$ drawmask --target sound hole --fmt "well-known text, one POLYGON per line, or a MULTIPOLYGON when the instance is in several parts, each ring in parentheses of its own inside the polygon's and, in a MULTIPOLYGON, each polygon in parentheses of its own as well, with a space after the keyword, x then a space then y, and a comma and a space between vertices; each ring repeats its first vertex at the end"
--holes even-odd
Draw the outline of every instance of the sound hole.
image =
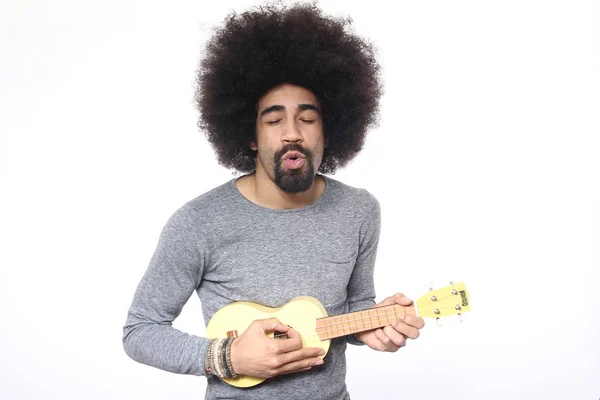
MULTIPOLYGON (((289 337, 286 333, 278 331, 275 331, 274 334, 274 338, 277 339, 288 339, 289 337)), ((288 327, 293 329, 289 324, 288 327)))

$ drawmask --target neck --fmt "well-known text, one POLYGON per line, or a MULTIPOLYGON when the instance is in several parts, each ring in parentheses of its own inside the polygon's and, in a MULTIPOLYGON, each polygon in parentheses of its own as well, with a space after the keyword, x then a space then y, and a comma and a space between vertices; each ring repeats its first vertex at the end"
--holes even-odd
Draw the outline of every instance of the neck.
POLYGON ((304 207, 315 203, 322 195, 325 189, 324 178, 318 175, 315 178, 311 186, 307 191, 299 193, 288 193, 280 189, 272 179, 266 173, 263 169, 259 167, 256 172, 247 176, 248 181, 243 185, 237 185, 241 192, 250 200, 263 207, 275 209, 291 209, 304 207), (241 189, 245 186, 245 190, 241 189))
POLYGON ((321 318, 317 320, 316 331, 321 341, 348 335, 374 329, 383 327, 394 323, 408 314, 416 314, 415 306, 406 307, 396 304, 392 305, 372 308, 366 310, 352 313, 335 316, 321 318))

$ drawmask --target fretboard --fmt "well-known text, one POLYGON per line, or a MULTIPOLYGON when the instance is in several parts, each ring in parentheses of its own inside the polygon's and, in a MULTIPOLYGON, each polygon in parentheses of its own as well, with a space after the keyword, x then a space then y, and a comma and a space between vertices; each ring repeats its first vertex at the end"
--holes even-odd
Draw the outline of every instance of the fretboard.
POLYGON ((347 335, 378 328, 394 323, 406 314, 416 314, 414 306, 406 307, 397 304, 395 305, 385 306, 373 308, 362 311, 317 319, 316 331, 321 340, 326 340, 347 335))

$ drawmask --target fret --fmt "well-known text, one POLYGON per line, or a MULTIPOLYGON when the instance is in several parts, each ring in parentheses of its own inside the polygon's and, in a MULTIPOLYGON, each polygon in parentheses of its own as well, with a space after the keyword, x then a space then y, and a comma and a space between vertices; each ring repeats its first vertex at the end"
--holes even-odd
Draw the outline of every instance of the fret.
POLYGON ((386 311, 388 311, 390 307, 386 307, 384 310, 381 310, 380 313, 380 314, 385 322, 384 321, 384 326, 390 324, 390 318, 387 313, 386 311), (381 311, 384 311, 383 312, 382 314, 381 311))
POLYGON ((333 317, 329 317, 328 319, 327 317, 327 322, 328 330, 330 338, 334 338, 335 336, 333 321, 333 317))
POLYGON ((332 318, 333 330, 335 337, 337 337, 341 336, 339 333, 340 328, 338 324, 339 322, 339 318, 340 317, 336 316, 332 318))
POLYGON ((326 327, 324 323, 325 322, 323 318, 317 319, 316 326, 317 335, 319 336, 320 340, 326 340, 328 339, 326 329, 326 327))
POLYGON ((384 309, 378 309, 377 312, 377 316, 380 328, 381 327, 387 325, 387 318, 385 314, 384 315, 385 311, 384 309))
POLYGON ((354 333, 359 332, 359 330, 356 324, 356 318, 355 320, 356 314, 354 313, 350 313, 352 314, 348 314, 348 318, 350 321, 350 328, 353 334, 354 333))
POLYGON ((376 309, 372 309, 370 310, 369 311, 369 318, 371 325, 372 329, 374 329, 378 327, 378 323, 377 316, 378 314, 376 309))
POLYGON ((336 317, 333 317, 332 321, 334 328, 334 332, 336 336, 337 337, 342 336, 342 333, 339 331, 341 330, 340 323, 340 317, 338 316, 334 316, 336 317))
POLYGON ((387 322, 386 325, 391 325, 395 323, 396 321, 395 317, 392 315, 387 315, 386 313, 386 318, 387 322))
POLYGON ((356 312, 355 314, 354 312, 354 318, 357 332, 360 332, 365 330, 364 326, 364 322, 361 316, 360 312, 356 312))
POLYGON ((317 324, 317 334, 321 340, 326 340, 382 327, 393 324, 403 316, 403 314, 414 313, 414 307, 405 307, 398 305, 390 305, 388 306, 378 307, 356 312, 321 318, 317 324))
POLYGON ((317 319, 316 322, 315 330, 317 334, 318 335, 320 340, 322 340, 324 339, 320 331, 322 323, 322 319, 317 319))
POLYGON ((352 325, 352 314, 345 314, 346 325, 348 332, 347 334, 351 334, 355 332, 352 325))
POLYGON ((361 326, 361 330, 367 330, 364 319, 364 315, 362 311, 360 312, 358 312, 358 314, 360 317, 361 326))
POLYGON ((378 317, 378 313, 376 309, 371 309, 369 313, 370 317, 371 324, 373 329, 378 328, 378 322, 379 324, 378 317))
POLYGON ((368 330, 372 328, 372 326, 370 317, 369 310, 366 310, 362 312, 363 317, 365 322, 365 326, 366 330, 368 330))

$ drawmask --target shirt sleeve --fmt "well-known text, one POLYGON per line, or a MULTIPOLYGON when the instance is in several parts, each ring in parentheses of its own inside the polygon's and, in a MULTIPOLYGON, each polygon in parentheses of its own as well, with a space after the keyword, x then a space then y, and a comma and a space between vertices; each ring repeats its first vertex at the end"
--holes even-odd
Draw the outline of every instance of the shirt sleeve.
MULTIPOLYGON (((380 205, 377 199, 369 193, 371 206, 360 228, 360 236, 359 251, 356 263, 348 285, 348 312, 352 312, 361 311, 373 307, 375 304, 374 269, 376 258, 381 226, 381 212, 380 205)), ((363 343, 355 339, 354 335, 346 336, 348 343, 358 345, 362 345, 363 343)))
POLYGON ((161 232, 157 247, 151 259, 146 271, 137 288, 123 328, 123 344, 125 352, 135 361, 175 373, 198 375, 206 375, 204 368, 204 360, 209 339, 188 334, 174 328, 171 324, 180 314, 183 307, 200 284, 204 268, 204 255, 207 251, 207 241, 200 227, 200 222, 191 206, 185 205, 172 215, 161 232))

